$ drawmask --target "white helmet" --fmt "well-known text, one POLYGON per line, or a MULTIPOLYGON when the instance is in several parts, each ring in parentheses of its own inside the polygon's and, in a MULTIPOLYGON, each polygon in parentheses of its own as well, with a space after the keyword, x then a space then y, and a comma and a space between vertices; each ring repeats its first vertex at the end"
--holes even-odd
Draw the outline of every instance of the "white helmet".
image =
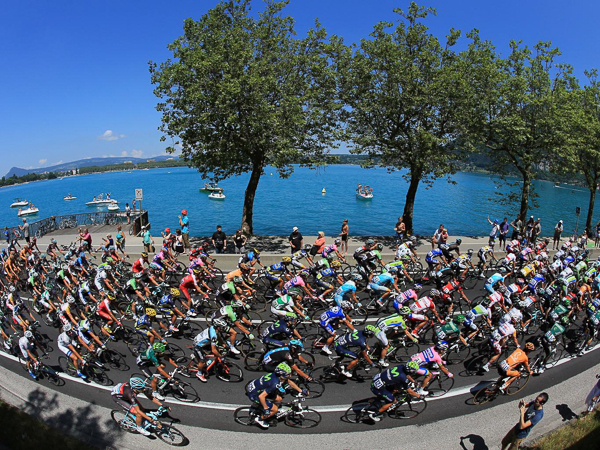
POLYGON ((24 336, 28 339, 29 339, 33 338, 33 334, 30 330, 26 330, 28 331, 25 331, 24 336))
POLYGON ((340 305, 342 309, 351 309, 352 307, 351 303, 348 301, 344 300, 340 302, 340 305))
POLYGON ((68 332, 72 331, 72 327, 70 323, 68 323, 63 326, 63 332, 68 332))
POLYGON ((356 285, 354 281, 352 280, 350 280, 345 283, 347 284, 355 287, 356 285))

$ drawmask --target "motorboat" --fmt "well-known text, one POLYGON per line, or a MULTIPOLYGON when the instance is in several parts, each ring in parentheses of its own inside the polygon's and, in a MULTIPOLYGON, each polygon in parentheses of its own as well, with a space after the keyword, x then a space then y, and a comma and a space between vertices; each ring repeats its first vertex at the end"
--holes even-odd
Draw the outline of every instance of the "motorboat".
POLYGON ((68 201, 77 199, 77 197, 75 197, 70 194, 67 196, 63 197, 63 200, 68 201))
POLYGON ((18 216, 20 217, 37 214, 40 210, 33 205, 29 205, 26 209, 23 209, 19 208, 18 212, 18 216))
POLYGON ((108 206, 107 209, 110 211, 118 211, 119 209, 118 203, 116 201, 112 201, 108 206))
POLYGON ((219 187, 217 183, 213 182, 208 182, 204 183, 204 188, 200 188, 200 192, 216 192, 221 191, 224 189, 220 187, 219 187))
POLYGON ((29 201, 23 199, 17 198, 16 198, 14 202, 10 205, 11 208, 18 207, 28 206, 29 205, 29 201))
POLYGON ((98 207, 103 206, 107 206, 113 203, 118 203, 118 201, 109 197, 111 196, 107 194, 105 198, 103 194, 100 194, 91 201, 84 203, 88 206, 94 206, 98 207))
POLYGON ((365 200, 371 200, 373 197, 373 190, 370 186, 366 185, 360 185, 360 183, 358 187, 356 190, 356 195, 358 199, 365 200))
POLYGON ((222 190, 217 191, 211 192, 208 196, 208 198, 215 200, 223 200, 227 197, 223 194, 222 190))

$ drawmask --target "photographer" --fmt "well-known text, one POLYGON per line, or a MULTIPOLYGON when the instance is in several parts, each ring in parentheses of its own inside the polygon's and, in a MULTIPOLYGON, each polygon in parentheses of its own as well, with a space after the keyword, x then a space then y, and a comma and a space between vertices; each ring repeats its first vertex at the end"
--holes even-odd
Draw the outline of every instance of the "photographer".
POLYGON ((526 404, 522 399, 519 403, 520 417, 519 422, 510 430, 502 440, 501 447, 502 450, 518 450, 521 442, 526 439, 532 429, 543 417, 544 413, 543 406, 548 400, 548 394, 542 393, 535 398, 535 400, 526 404))

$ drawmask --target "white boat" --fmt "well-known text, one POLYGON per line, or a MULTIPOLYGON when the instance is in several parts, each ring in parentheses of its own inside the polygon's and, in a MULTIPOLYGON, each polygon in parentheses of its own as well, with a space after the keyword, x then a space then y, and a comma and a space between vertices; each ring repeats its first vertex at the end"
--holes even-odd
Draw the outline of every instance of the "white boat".
POLYGON ((356 195, 358 199, 365 200, 369 200, 373 198, 373 189, 371 188, 367 185, 359 185, 359 186, 356 191, 356 195))
POLYGON ((18 215, 19 217, 36 214, 39 212, 39 209, 35 207, 29 207, 26 209, 19 209, 18 211, 18 215))
POLYGON ((202 192, 222 192, 223 188, 219 187, 217 183, 212 182, 208 182, 204 184, 204 188, 200 188, 201 193, 202 192))
POLYGON ((20 207, 27 206, 29 205, 29 201, 23 199, 17 198, 16 198, 14 202, 10 205, 11 208, 16 207, 20 207))
POLYGON ((211 192, 208 196, 208 198, 215 200, 223 200, 227 197, 221 192, 223 191, 214 191, 216 192, 211 192))
POLYGON ((70 194, 67 196, 63 197, 63 200, 68 201, 76 199, 78 197, 75 197, 70 194))
POLYGON ((108 205, 107 209, 110 211, 118 211, 119 209, 119 207, 116 201, 114 201, 108 205))

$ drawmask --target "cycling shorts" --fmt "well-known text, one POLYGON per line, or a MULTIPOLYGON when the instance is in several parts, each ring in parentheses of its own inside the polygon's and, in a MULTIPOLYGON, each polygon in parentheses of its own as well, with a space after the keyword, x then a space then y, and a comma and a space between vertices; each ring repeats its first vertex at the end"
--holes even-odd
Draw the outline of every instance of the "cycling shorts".
POLYGON ((137 365, 140 370, 146 377, 151 379, 153 376, 152 372, 150 371, 150 367, 154 367, 153 363, 149 361, 139 361, 141 362, 137 362, 137 365))
POLYGON ((377 339, 382 343, 382 345, 387 347, 389 344, 386 334, 384 330, 380 330, 376 335, 377 339))
POLYGON ((125 410, 131 413, 134 413, 134 410, 137 405, 134 402, 133 404, 126 401, 124 399, 114 395, 111 395, 113 401, 123 408, 125 410))
POLYGON ((325 323, 321 321, 320 324, 320 325, 328 334, 332 336, 335 335, 335 329, 334 329, 332 324, 330 323, 325 323))
POLYGON ((345 356, 352 359, 357 359, 358 355, 354 352, 346 348, 339 345, 335 345, 335 350, 338 356, 345 356))
POLYGON ((58 342, 58 347, 66 356, 70 357, 73 352, 67 347, 64 346, 59 343, 58 342))
POLYGON ((103 310, 99 309, 97 312, 100 317, 107 320, 112 320, 112 319, 109 313, 103 310))
POLYGON ((519 376, 519 371, 514 369, 510 369, 506 370, 500 365, 499 364, 498 371, 499 375, 502 377, 515 377, 519 376))
POLYGON ((385 403, 393 403, 395 399, 394 395, 388 390, 387 390, 385 386, 380 388, 375 388, 372 384, 371 386, 371 390, 373 394, 374 394, 380 399, 385 401, 385 403))
POLYGON ((371 289, 377 292, 389 292, 390 290, 388 287, 380 285, 374 283, 370 283, 369 286, 371 289))
POLYGON ((484 286, 486 290, 489 294, 493 294, 495 291, 494 286, 492 284, 486 283, 484 286))
POLYGON ((265 276, 268 280, 278 282, 281 280, 281 276, 276 275, 269 272, 265 272, 265 276))
POLYGON ((271 313, 277 316, 278 317, 284 317, 287 315, 288 311, 284 309, 276 309, 275 307, 271 306, 271 313))
POLYGON ((321 279, 317 279, 316 284, 319 287, 326 289, 326 290, 334 288, 333 287, 333 285, 321 279))
MULTIPOLYGON (((257 394, 253 392, 248 393, 247 391, 246 395, 252 402, 257 404, 260 406, 262 406, 260 402, 260 400, 257 394)), ((267 398, 266 397, 265 402, 266 404, 268 409, 270 409, 273 407, 273 403, 267 398)), ((264 411, 265 415, 267 412, 265 409, 264 411)))

